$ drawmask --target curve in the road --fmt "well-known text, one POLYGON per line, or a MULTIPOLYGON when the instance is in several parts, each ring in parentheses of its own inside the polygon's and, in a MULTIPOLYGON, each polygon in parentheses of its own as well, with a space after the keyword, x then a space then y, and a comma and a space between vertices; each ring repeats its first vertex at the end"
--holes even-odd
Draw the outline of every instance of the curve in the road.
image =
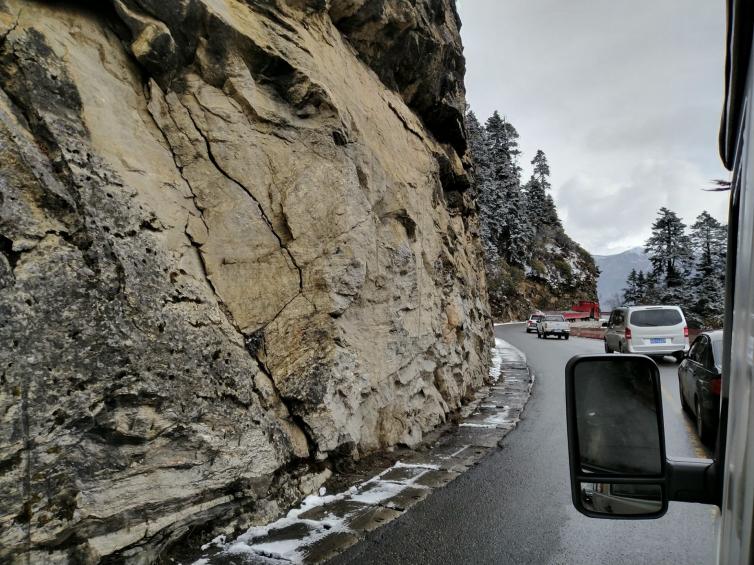
MULTIPOLYGON (((704 564, 713 562, 715 513, 709 506, 673 503, 664 518, 646 521, 600 520, 586 518, 573 508, 570 499, 564 401, 564 365, 573 354, 602 353, 602 341, 577 338, 568 340, 539 340, 532 334, 527 335, 521 325, 496 326, 496 334, 523 351, 538 379, 520 426, 506 437, 500 449, 493 451, 475 467, 387 526, 369 534, 365 540, 332 560, 332 564, 436 563, 607 564, 704 564)), ((670 456, 698 457, 708 455, 695 436, 687 418, 681 411, 677 388, 677 365, 668 361, 660 364, 664 400, 667 452, 670 456)))

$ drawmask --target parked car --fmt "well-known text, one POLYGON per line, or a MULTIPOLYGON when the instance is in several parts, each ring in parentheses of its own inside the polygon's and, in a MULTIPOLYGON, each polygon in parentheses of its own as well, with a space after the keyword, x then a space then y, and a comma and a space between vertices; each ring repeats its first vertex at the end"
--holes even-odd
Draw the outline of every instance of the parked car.
POLYGON ((546 339, 548 335, 557 335, 559 340, 563 337, 567 340, 570 334, 570 326, 569 324, 562 315, 545 315, 542 319, 537 322, 537 332, 538 338, 546 339))
POLYGON ((720 399, 721 385, 723 334, 722 330, 701 333, 693 342, 687 355, 679 367, 678 372, 680 394, 682 407, 695 418, 697 433, 703 443, 709 446, 713 446, 716 437, 720 411, 720 399))
POLYGON ((657 357, 673 355, 679 363, 683 360, 685 352, 689 350, 688 327, 682 311, 679 306, 625 306, 614 309, 608 322, 601 324, 607 328, 604 340, 605 353, 637 353, 657 357))
POLYGON ((543 319, 546 316, 542 313, 533 313, 529 318, 526 323, 526 333, 530 333, 537 330, 537 322, 543 319))

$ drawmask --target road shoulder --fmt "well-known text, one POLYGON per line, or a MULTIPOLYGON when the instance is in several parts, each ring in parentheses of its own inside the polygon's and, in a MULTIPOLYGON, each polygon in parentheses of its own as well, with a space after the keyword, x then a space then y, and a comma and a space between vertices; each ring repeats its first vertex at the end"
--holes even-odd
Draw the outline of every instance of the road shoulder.
POLYGON ((534 380, 523 353, 505 340, 496 338, 493 350, 489 385, 476 392, 473 400, 463 407, 456 423, 436 432, 418 450, 403 449, 379 455, 372 461, 382 464, 371 468, 367 479, 363 477, 365 469, 358 466, 339 475, 336 494, 321 493, 307 497, 298 508, 294 508, 284 517, 270 524, 253 528, 231 541, 221 536, 202 547, 203 555, 193 563, 200 565, 227 563, 234 557, 242 557, 246 563, 317 563, 325 561, 364 539, 366 534, 392 521, 475 465, 492 450, 497 449, 500 441, 517 426, 530 395, 534 380), (349 476, 356 480, 348 485, 349 476))

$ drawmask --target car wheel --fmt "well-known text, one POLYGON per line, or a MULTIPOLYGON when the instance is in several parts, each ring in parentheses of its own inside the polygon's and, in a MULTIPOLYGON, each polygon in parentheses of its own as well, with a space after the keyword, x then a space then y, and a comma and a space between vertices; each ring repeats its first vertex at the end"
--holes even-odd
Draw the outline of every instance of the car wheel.
POLYGON ((604 347, 605 353, 609 354, 613 353, 613 351, 609 346, 607 340, 604 340, 604 347))
POLYGON ((569 338, 569 335, 565 335, 564 338, 566 340, 570 339, 569 338))
POLYGON ((713 446, 714 440, 710 426, 704 420, 702 413, 699 398, 695 398, 696 423, 697 433, 703 444, 709 447, 713 446))
POLYGON ((526 331, 527 334, 531 333, 531 329, 529 328, 527 328, 526 331))
POLYGON ((558 340, 561 340, 562 339, 562 335, 558 334, 557 336, 558 340))
POLYGON ((537 338, 540 339, 542 338, 541 334, 538 329, 537 334, 537 338))

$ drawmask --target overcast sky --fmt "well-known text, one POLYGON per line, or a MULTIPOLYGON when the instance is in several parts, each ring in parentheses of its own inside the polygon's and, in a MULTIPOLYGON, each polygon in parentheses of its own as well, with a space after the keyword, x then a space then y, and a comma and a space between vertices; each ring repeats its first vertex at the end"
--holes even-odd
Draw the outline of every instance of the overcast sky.
POLYGON ((723 93, 724 42, 724 0, 458 0, 467 67, 466 84, 468 101, 482 123, 497 108, 519 131, 525 182, 528 178, 532 156, 541 147, 550 161, 554 197, 568 234, 594 254, 615 253, 644 243, 657 210, 664 205, 677 212, 689 226, 703 209, 727 224, 727 193, 703 192, 712 179, 729 178, 718 157, 717 136, 723 93))

